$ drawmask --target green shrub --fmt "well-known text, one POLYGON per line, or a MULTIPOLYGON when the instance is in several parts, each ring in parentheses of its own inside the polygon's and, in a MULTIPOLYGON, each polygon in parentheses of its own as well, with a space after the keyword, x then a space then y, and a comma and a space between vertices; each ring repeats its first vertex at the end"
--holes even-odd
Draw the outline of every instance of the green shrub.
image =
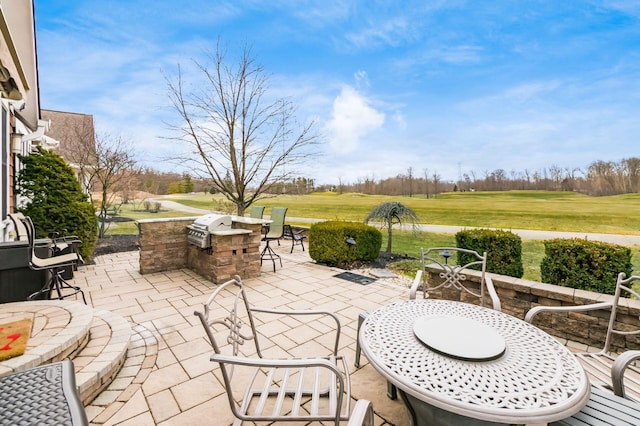
POLYGON ((607 294, 614 294, 618 273, 625 272, 629 277, 632 272, 631 249, 623 246, 601 242, 591 241, 580 239, 554 239, 544 241, 545 255, 540 265, 542 282, 607 294))
POLYGON ((377 229, 362 223, 341 221, 326 221, 311 225, 309 231, 309 256, 317 262, 332 265, 347 265, 358 260, 367 262, 378 258, 382 242, 382 233, 377 229), (351 237, 356 243, 351 245, 346 242, 351 237))
POLYGON ((64 235, 76 235, 83 242, 79 249, 81 255, 86 258, 90 258, 97 240, 98 222, 94 207, 87 199, 87 195, 83 193, 73 171, 57 153, 45 150, 39 147, 37 151, 28 156, 18 156, 25 167, 18 172, 17 183, 17 193, 27 199, 27 204, 17 210, 32 218, 36 231, 36 238, 47 238, 50 232, 57 231, 64 235))
MULTIPOLYGON (((488 272, 520 278, 524 275, 524 270, 522 260, 522 241, 519 236, 509 231, 485 229, 472 229, 460 231, 455 235, 457 247, 474 250, 481 254, 486 251, 487 253, 487 272, 488 272)), ((465 264, 473 260, 470 255, 460 254, 461 259, 458 259, 459 264, 465 264)), ((476 269, 480 269, 478 264, 476 269)))

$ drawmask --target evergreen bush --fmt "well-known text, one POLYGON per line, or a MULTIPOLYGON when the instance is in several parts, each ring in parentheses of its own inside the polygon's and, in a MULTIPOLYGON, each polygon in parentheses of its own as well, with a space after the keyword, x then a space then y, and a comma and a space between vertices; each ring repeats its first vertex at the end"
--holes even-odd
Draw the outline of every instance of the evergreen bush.
POLYGON ((632 273, 631 249, 623 246, 601 242, 584 240, 577 239, 555 239, 544 241, 545 255, 540 266, 542 282, 607 294, 614 294, 618 275, 621 272, 625 272, 629 277, 632 273))
POLYGON ((47 238, 51 232, 56 231, 63 235, 76 235, 83 242, 79 249, 81 255, 86 258, 91 258, 97 239, 98 221, 94 207, 83 192, 73 171, 57 153, 38 147, 37 151, 27 156, 18 156, 24 167, 18 172, 16 189, 17 193, 27 199, 26 205, 19 207, 18 211, 31 218, 36 229, 36 238, 47 238))
MULTIPOLYGON (((455 236, 457 247, 473 250, 481 254, 487 251, 487 263, 486 270, 488 272, 520 278, 524 275, 524 270, 522 260, 522 240, 519 236, 509 231, 485 229, 471 229, 459 231, 455 236)), ((461 259, 457 259, 459 264, 465 264, 476 259, 462 253, 460 253, 461 259)), ((480 265, 477 265, 477 269, 480 269, 480 265)))
POLYGON ((347 265, 357 260, 370 261, 378 258, 382 242, 382 233, 374 227, 362 223, 342 221, 326 221, 311 225, 309 231, 309 256, 317 262, 334 266, 347 265), (356 244, 346 243, 348 239, 356 244))

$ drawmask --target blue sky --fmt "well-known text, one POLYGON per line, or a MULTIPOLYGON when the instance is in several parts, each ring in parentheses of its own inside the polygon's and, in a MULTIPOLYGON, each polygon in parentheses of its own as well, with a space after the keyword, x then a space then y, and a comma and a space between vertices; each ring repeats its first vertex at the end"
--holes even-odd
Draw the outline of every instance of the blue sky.
POLYGON ((270 77, 270 97, 290 97, 297 106, 299 121, 314 120, 324 140, 322 156, 303 171, 319 183, 353 182, 367 178, 377 179, 406 173, 409 167, 419 176, 438 174, 444 180, 456 180, 461 172, 483 176, 487 170, 536 171, 549 167, 584 168, 597 159, 614 161, 640 155, 640 2, 623 0, 470 0, 426 1, 270 0, 203 0, 167 1, 35 0, 41 99, 42 108, 93 114, 98 131, 135 140, 143 163, 161 170, 176 170, 163 160, 175 147, 163 137, 169 132, 165 122, 178 120, 168 105, 165 75, 174 75, 177 65, 188 66, 192 59, 204 61, 204 51, 213 49, 218 39, 233 51, 248 43, 270 77))

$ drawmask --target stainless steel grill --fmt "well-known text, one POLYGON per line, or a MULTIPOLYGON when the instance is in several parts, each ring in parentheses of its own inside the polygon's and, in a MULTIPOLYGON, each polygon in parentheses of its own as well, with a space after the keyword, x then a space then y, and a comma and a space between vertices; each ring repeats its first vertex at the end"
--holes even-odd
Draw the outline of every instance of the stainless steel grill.
POLYGON ((199 247, 202 249, 206 249, 211 247, 211 232, 231 229, 232 219, 230 215, 208 214, 196 219, 192 224, 187 226, 188 230, 188 243, 199 247))

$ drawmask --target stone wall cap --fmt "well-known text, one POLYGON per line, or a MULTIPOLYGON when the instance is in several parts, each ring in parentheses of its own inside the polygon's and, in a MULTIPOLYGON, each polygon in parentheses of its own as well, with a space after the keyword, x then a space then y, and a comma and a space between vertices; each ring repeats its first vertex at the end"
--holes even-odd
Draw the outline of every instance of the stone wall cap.
POLYGON ((192 216, 188 217, 183 217, 165 218, 161 218, 143 219, 137 220, 136 223, 151 223, 170 222, 191 221, 193 221, 199 217, 199 216, 190 217, 192 216))
POLYGON ((232 215, 232 221, 240 223, 251 224, 267 224, 272 222, 271 220, 267 219, 262 219, 254 218, 239 216, 232 215))
POLYGON ((251 234, 252 232, 251 230, 239 229, 230 229, 228 230, 211 231, 210 233, 211 235, 220 236, 234 235, 247 234, 251 234))

